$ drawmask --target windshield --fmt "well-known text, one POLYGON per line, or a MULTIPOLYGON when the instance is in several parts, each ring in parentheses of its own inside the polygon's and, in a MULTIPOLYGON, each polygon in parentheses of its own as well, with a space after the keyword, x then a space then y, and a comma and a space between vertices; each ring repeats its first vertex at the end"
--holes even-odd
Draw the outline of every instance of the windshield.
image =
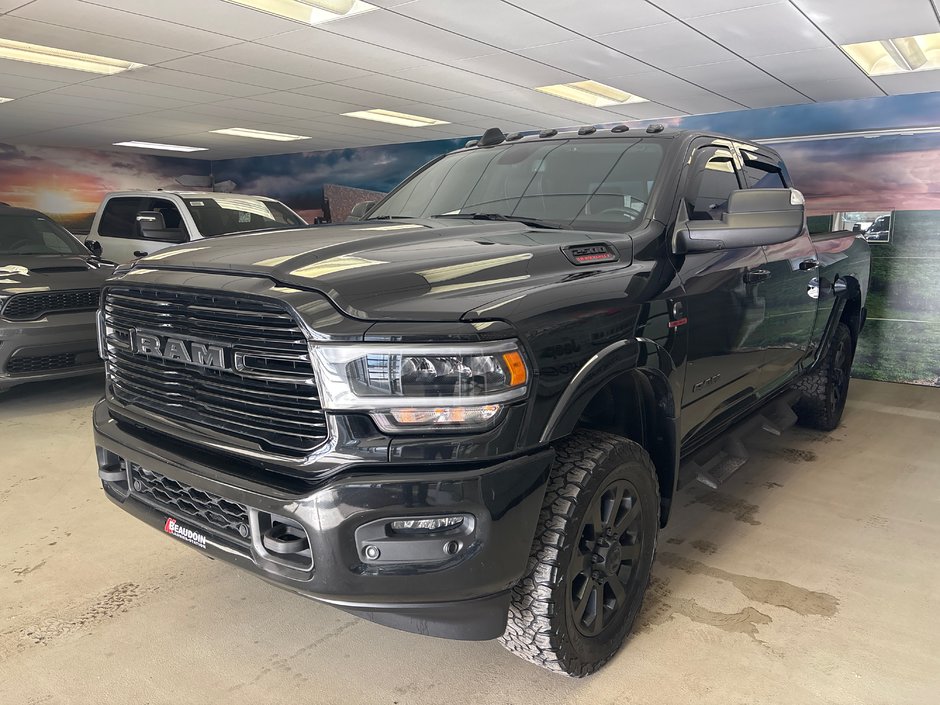
POLYGON ((217 196, 184 199, 187 206, 202 236, 207 237, 254 230, 306 226, 305 222, 278 201, 264 200, 247 196, 217 196))
POLYGON ((25 214, 23 215, 0 215, 0 255, 48 255, 52 254, 75 255, 90 255, 89 251, 73 236, 67 231, 47 218, 25 214))
POLYGON ((643 215, 663 156, 663 148, 658 140, 604 138, 592 140, 570 140, 522 142, 466 151, 446 156, 407 181, 385 199, 370 215, 369 219, 442 216, 456 217, 468 214, 496 215, 542 222, 565 228, 622 232, 635 226, 643 215))

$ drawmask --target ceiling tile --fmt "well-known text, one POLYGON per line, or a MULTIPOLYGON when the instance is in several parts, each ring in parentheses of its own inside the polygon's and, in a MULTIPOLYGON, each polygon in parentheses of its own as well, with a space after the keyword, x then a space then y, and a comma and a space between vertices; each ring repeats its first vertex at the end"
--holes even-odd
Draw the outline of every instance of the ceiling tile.
POLYGON ((686 19, 735 10, 776 2, 780 0, 696 0, 692 3, 687 0, 656 0, 656 4, 663 10, 681 19, 686 19))
POLYGON ((650 26, 667 22, 673 19, 666 13, 643 0, 610 0, 594 3, 582 11, 580 7, 574 8, 571 0, 508 0, 513 4, 583 35, 591 36, 624 30, 650 26))
POLYGON ((322 26, 325 31, 427 59, 447 63, 457 60, 492 53, 494 49, 487 45, 385 10, 380 10, 357 15, 344 20, 331 22, 322 26))
POLYGON ((162 96, 109 89, 93 83, 82 83, 60 88, 47 95, 56 96, 70 96, 88 99, 128 104, 145 108, 150 108, 156 110, 190 105, 192 101, 172 99, 162 96))
POLYGON ((134 79, 135 72, 131 71, 124 74, 97 78, 83 82, 82 85, 101 87, 124 93, 137 94, 166 98, 172 101, 181 101, 192 104, 224 99, 228 96, 194 88, 187 88, 148 81, 134 79))
POLYGON ((107 28, 120 27, 121 38, 129 41, 177 50, 181 52, 201 52, 235 43, 235 39, 188 26, 107 7, 70 0, 36 0, 11 14, 16 16, 40 21, 55 25, 106 35, 107 28))
POLYGON ((810 99, 793 89, 779 83, 776 87, 754 88, 742 90, 728 90, 724 93, 728 98, 751 108, 759 108, 779 106, 783 105, 802 104, 812 102, 810 99))
POLYGON ((499 90, 515 85, 506 81, 504 77, 491 77, 440 64, 431 64, 422 67, 403 70, 395 74, 401 78, 411 81, 444 88, 449 88, 460 93, 485 97, 495 90, 499 90))
POLYGON ((205 53, 206 55, 244 65, 286 73, 301 78, 308 79, 307 84, 319 81, 336 81, 368 75, 370 71, 333 62, 254 43, 242 43, 205 53))
POLYGON ((166 32, 173 32, 176 25, 182 19, 187 27, 200 29, 244 40, 253 40, 297 29, 299 23, 222 0, 198 0, 198 9, 194 10, 193 0, 108 0, 81 0, 90 4, 108 7, 166 21, 166 32))
POLYGON ((730 61, 691 67, 673 69, 676 75, 690 82, 709 90, 726 96, 728 90, 741 90, 771 88, 783 85, 779 81, 760 69, 741 59, 735 59, 730 61))
POLYGON ((729 60, 736 58, 732 53, 702 34, 678 21, 673 21, 667 24, 658 25, 653 29, 636 29, 600 35, 598 39, 602 43, 640 60, 659 68, 669 69, 675 67, 698 65, 729 60))
POLYGON ((798 81, 845 78, 850 79, 864 76, 861 70, 838 48, 830 46, 814 49, 756 57, 752 59, 753 63, 764 69, 782 81, 791 84, 798 81))
POLYGON ((64 86, 69 85, 63 82, 39 79, 7 74, 2 74, 0 77, 0 96, 16 98, 55 89, 64 86))
POLYGON ((449 98, 458 97, 461 93, 435 86, 430 86, 391 76, 373 75, 344 81, 337 84, 395 97, 410 101, 420 101, 430 103, 449 98))
POLYGON ((545 65, 522 56, 504 52, 455 62, 453 65, 463 69, 487 76, 499 76, 505 80, 517 85, 531 87, 576 81, 581 80, 580 76, 549 66, 545 65))
POLYGON ((886 92, 890 95, 933 92, 940 91, 940 70, 916 72, 895 75, 875 77, 873 80, 886 92))
POLYGON ((868 77, 860 75, 853 78, 845 78, 825 80, 808 80, 794 81, 791 85, 815 101, 819 102, 858 99, 883 96, 884 92, 868 77))
POLYGON ((408 54, 357 41, 313 27, 309 27, 283 34, 272 38, 260 40, 258 43, 303 55, 315 57, 369 70, 389 73, 404 69, 427 65, 427 60, 408 54))
POLYGON ((181 87, 189 89, 202 90, 231 97, 245 97, 265 92, 264 88, 208 76, 201 75, 159 67, 146 67, 124 74, 136 81, 181 87))
POLYGON ((621 115, 626 119, 631 118, 639 120, 643 120, 672 117, 688 114, 675 108, 652 102, 647 102, 620 106, 612 106, 608 109, 621 115))
POLYGON ((364 108, 382 108, 396 110, 398 106, 414 101, 398 96, 387 95, 345 85, 325 83, 298 89, 294 92, 306 95, 349 104, 356 106, 352 110, 364 108))
POLYGON ((508 90, 495 92, 487 97, 493 101, 523 109, 557 116, 561 116, 570 121, 588 123, 601 122, 615 118, 604 110, 570 101, 529 89, 516 87, 508 90))
MULTIPOLYGON (((275 105, 291 106, 311 111, 332 114, 337 114, 362 109, 364 105, 340 101, 327 98, 325 96, 307 95, 299 93, 285 92, 274 92, 254 96, 253 100, 259 103, 268 103, 275 105)), ((322 84, 307 90, 314 90, 320 87, 324 87, 329 84, 322 84)))
POLYGON ((804 11, 824 32, 838 44, 844 44, 938 32, 940 27, 936 13, 929 0, 889 0, 885 1, 835 0, 794 0, 794 4, 804 11))
POLYGON ((741 110, 744 106, 737 102, 701 89, 695 89, 670 97, 668 105, 690 114, 700 114, 741 110))
POLYGON ((824 47, 831 47, 831 42, 789 2, 780 2, 691 19, 690 24, 730 50, 748 58, 752 57, 824 47))
POLYGON ((614 49, 587 38, 580 38, 569 41, 524 49, 517 53, 591 80, 600 80, 609 76, 619 76, 646 71, 649 66, 614 49))
POLYGON ((238 83, 262 87, 271 90, 288 90, 312 84, 313 80, 292 75, 288 73, 234 63, 230 61, 201 55, 194 55, 162 63, 160 67, 222 80, 237 78, 238 83))
POLYGON ((417 0, 395 7, 396 12, 499 48, 512 50, 534 45, 560 42, 578 36, 568 30, 500 0, 473 0, 472 11, 468 11, 467 0, 417 0))

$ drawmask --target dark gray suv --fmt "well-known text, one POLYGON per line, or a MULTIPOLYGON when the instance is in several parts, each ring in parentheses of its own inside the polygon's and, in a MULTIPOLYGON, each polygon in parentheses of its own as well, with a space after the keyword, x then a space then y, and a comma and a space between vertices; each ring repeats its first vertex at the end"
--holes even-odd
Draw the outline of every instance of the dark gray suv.
POLYGON ((20 383, 86 374, 99 370, 101 365, 97 351, 95 319, 101 285, 112 272, 114 265, 97 257, 69 232, 41 213, 32 210, 0 206, 0 392, 20 383))

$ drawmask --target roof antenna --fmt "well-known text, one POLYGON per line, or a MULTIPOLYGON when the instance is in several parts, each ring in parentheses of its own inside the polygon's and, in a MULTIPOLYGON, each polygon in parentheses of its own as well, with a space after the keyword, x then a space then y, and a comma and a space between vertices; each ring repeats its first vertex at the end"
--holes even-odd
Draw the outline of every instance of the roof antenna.
POLYGON ((486 130, 483 135, 478 141, 478 145, 482 147, 489 146, 493 146, 504 142, 506 138, 505 134, 497 127, 493 127, 486 130))

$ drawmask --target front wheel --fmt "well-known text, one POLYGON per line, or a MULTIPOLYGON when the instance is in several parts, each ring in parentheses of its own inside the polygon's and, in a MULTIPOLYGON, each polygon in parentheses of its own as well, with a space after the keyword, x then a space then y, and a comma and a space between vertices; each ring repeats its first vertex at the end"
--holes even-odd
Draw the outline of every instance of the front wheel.
POLYGON ((606 433, 580 430, 557 447, 555 460, 525 575, 513 590, 507 628, 500 641, 511 652, 542 667, 576 677, 585 676, 599 669, 617 652, 636 619, 649 581, 659 525, 660 496, 655 469, 647 453, 634 442, 606 433))

